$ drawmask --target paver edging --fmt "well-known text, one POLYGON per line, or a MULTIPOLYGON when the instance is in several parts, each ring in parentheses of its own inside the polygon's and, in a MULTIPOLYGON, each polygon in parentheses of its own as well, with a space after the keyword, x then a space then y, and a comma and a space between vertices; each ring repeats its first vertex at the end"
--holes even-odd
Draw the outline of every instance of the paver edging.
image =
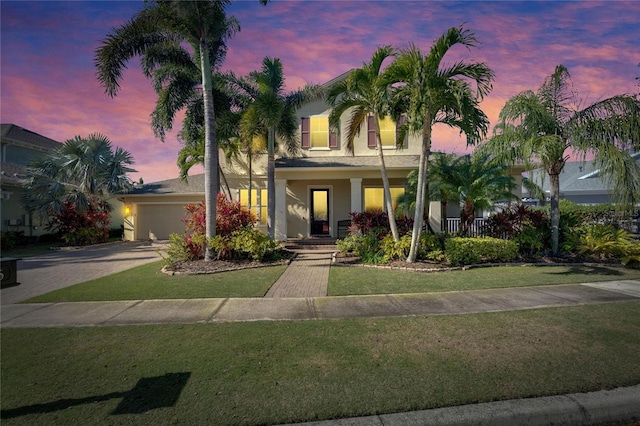
POLYGON ((336 260, 336 257, 334 253, 331 266, 342 267, 356 267, 408 271, 421 273, 444 272, 456 271, 460 270, 464 271, 472 269, 499 267, 519 266, 523 267, 532 266, 574 266, 597 267, 606 267, 611 268, 626 269, 623 265, 602 263, 586 262, 567 263, 561 262, 523 262, 483 263, 453 267, 425 268, 416 268, 409 266, 399 266, 372 264, 354 263, 342 263, 336 260))

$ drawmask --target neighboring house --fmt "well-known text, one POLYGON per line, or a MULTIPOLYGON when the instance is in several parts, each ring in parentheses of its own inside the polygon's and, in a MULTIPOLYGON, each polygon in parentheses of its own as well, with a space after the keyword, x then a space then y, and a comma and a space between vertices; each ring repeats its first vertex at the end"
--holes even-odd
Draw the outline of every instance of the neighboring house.
MULTIPOLYGON (((341 138, 346 132, 349 113, 342 116, 340 133, 332 133, 329 128, 329 107, 321 100, 303 106, 298 112, 301 153, 293 159, 282 155, 276 159, 275 173, 276 201, 275 237, 279 240, 314 237, 339 237, 339 222, 349 220, 351 212, 383 209, 384 201, 378 153, 376 148, 373 116, 362 128, 354 143, 354 155, 346 151, 341 138)), ((184 234, 185 203, 200 203, 204 198, 204 175, 188 177, 188 183, 175 179, 142 185, 120 198, 125 205, 125 240, 167 239, 171 233, 184 234)), ((388 118, 381 121, 383 151, 393 199, 404 192, 404 184, 409 171, 417 169, 421 145, 421 135, 409 136, 402 149, 395 149, 396 124, 388 118)), ((249 205, 249 168, 246 161, 229 163, 220 155, 221 166, 228 182, 232 198, 245 206, 249 205)), ((253 164, 251 207, 259 218, 261 227, 266 227, 267 196, 266 175, 266 154, 253 164)), ((434 229, 440 229, 440 202, 432 202, 430 221, 434 229)), ((520 169, 513 175, 519 177, 520 169)))
POLYGON ((23 191, 21 181, 25 174, 29 163, 44 156, 61 146, 59 142, 13 124, 1 124, 1 136, 0 140, 1 152, 1 175, 0 179, 1 187, 1 211, 0 216, 1 228, 2 232, 13 231, 23 231, 26 236, 38 236, 47 232, 40 221, 26 213, 19 202, 23 191))
MULTIPOLYGON (((608 181, 603 178, 599 169, 595 167, 593 161, 567 162, 564 167, 560 175, 560 199, 565 199, 580 204, 596 204, 611 203, 614 189, 608 181)), ((532 178, 535 183, 542 187, 546 194, 550 194, 549 185, 549 177, 543 170, 537 169, 532 174, 532 178)), ((532 205, 539 205, 539 200, 531 198, 527 198, 527 204, 532 205)), ((640 152, 631 155, 640 163, 640 152)), ((523 191, 523 197, 527 197, 528 193, 525 188, 523 191)))

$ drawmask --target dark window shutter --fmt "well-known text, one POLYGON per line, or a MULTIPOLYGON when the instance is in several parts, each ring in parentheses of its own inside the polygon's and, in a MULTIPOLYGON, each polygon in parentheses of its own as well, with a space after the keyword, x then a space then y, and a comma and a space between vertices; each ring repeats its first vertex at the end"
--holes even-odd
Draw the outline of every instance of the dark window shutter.
POLYGON ((334 132, 330 132, 329 135, 329 148, 338 148, 338 134, 334 132))
POLYGON ((301 147, 304 149, 308 149, 310 146, 310 120, 308 117, 305 117, 301 118, 301 147))
POLYGON ((376 139, 376 117, 372 116, 368 116, 367 119, 367 124, 368 128, 367 135, 367 146, 370 148, 374 148, 377 146, 376 139))

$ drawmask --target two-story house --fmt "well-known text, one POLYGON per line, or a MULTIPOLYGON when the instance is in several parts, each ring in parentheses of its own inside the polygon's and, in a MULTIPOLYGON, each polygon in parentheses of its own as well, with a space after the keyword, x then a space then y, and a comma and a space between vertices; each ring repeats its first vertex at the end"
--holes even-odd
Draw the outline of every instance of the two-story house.
POLYGON ((40 158, 61 146, 62 144, 54 140, 13 124, 1 124, 0 150, 1 154, 0 180, 1 188, 1 208, 0 219, 2 232, 13 231, 23 231, 26 236, 37 236, 46 232, 39 220, 25 212, 20 203, 21 195, 23 191, 21 180, 24 176, 29 163, 40 158))
MULTIPOLYGON (((340 132, 333 133, 329 126, 330 107, 320 99, 305 105, 297 111, 299 122, 298 132, 301 150, 300 155, 293 158, 282 155, 277 157, 275 167, 275 184, 276 202, 275 235, 278 240, 327 236, 336 238, 345 236, 339 233, 339 222, 349 220, 351 212, 384 209, 384 194, 375 137, 375 117, 369 117, 355 141, 353 155, 346 150, 342 138, 346 133, 349 116, 348 112, 341 117, 340 132)), ((201 202, 204 198, 204 175, 194 175, 185 182, 175 179, 142 185, 119 199, 125 203, 125 240, 167 239, 170 233, 183 234, 184 228, 185 204, 201 202)), ((232 199, 240 202, 244 206, 250 206, 260 219, 260 226, 265 226, 267 210, 266 154, 252 162, 251 194, 249 194, 249 165, 246 159, 229 163, 220 154, 221 164, 232 199)), ((396 148, 396 123, 388 117, 380 121, 383 151, 393 199, 403 192, 408 173, 418 167, 422 141, 420 135, 409 136, 400 150, 396 148)), ((430 222, 434 229, 440 229, 440 203, 432 203, 430 222)), ((220 190, 227 192, 223 179, 220 190)))

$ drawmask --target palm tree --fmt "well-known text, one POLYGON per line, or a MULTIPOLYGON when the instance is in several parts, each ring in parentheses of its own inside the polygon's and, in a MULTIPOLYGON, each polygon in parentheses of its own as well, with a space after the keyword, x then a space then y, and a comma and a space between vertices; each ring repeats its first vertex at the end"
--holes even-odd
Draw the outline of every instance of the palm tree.
POLYGON ((572 109, 577 97, 572 90, 570 72, 562 65, 558 65, 552 75, 547 77, 537 92, 525 91, 508 100, 500 113, 499 121, 494 130, 494 136, 481 147, 508 162, 524 161, 529 170, 541 166, 549 176, 550 188, 552 252, 557 253, 558 249, 560 212, 559 203, 560 174, 568 157, 567 151, 572 150, 580 155, 593 155, 596 166, 600 168, 600 174, 613 183, 615 201, 625 208, 632 208, 640 199, 640 167, 627 150, 640 150, 640 101, 637 96, 619 95, 600 101, 581 110, 572 109))
POLYGON ((440 202, 441 231, 446 229, 447 209, 448 202, 460 201, 460 193, 451 185, 447 185, 446 173, 452 166, 458 157, 454 154, 449 154, 438 152, 433 154, 430 166, 428 168, 428 174, 427 178, 429 186, 435 186, 435 194, 429 198, 440 202))
POLYGON ((21 201, 26 211, 33 213, 43 218, 61 213, 65 205, 71 205, 78 211, 85 211, 116 194, 124 192, 132 188, 132 183, 126 174, 136 171, 129 167, 134 163, 131 153, 119 147, 114 150, 109 139, 105 136, 97 133, 85 138, 78 136, 65 142, 62 146, 43 159, 37 161, 29 167, 23 195, 21 201))
POLYGON ((254 71, 243 81, 242 88, 248 95, 253 100, 243 113, 240 125, 240 136, 248 143, 253 140, 253 136, 267 135, 267 183, 268 201, 267 226, 269 237, 275 238, 275 167, 276 135, 284 144, 285 150, 291 155, 297 155, 299 148, 297 134, 298 124, 295 112, 301 106, 308 101, 321 98, 324 94, 324 90, 320 86, 308 85, 302 89, 288 93, 284 92, 284 80, 282 64, 279 59, 265 57, 261 71, 254 71))
POLYGON ((480 210, 493 210, 495 202, 517 198, 512 192, 516 185, 513 177, 507 174, 508 167, 491 158, 487 153, 476 152, 472 155, 466 155, 458 157, 450 165, 445 165, 441 172, 441 185, 448 189, 450 193, 457 193, 462 206, 460 215, 461 223, 458 234, 468 236, 475 219, 475 211, 480 210))
POLYGON ((399 238, 393 207, 389 182, 383 152, 379 120, 391 115, 390 103, 391 95, 391 85, 384 85, 381 80, 383 62, 395 54, 395 49, 390 46, 378 47, 369 63, 363 63, 362 68, 352 70, 344 80, 338 82, 329 89, 327 100, 332 109, 329 117, 330 127, 339 128, 341 116, 348 111, 352 112, 347 126, 346 149, 353 154, 355 137, 359 135, 361 129, 366 123, 369 116, 375 117, 376 129, 376 144, 380 167, 390 228, 393 238, 397 242, 399 238))
POLYGON ((448 65, 443 64, 444 57, 451 47, 459 44, 468 48, 475 47, 478 43, 473 33, 461 27, 452 27, 435 42, 426 56, 414 44, 402 51, 396 59, 384 72, 383 84, 400 83, 397 95, 397 103, 406 117, 398 135, 398 140, 403 140, 407 132, 422 134, 422 147, 418 169, 418 182, 411 247, 407 262, 415 262, 423 223, 426 189, 427 168, 431 147, 432 126, 437 123, 443 123, 460 129, 466 136, 468 144, 474 144, 482 139, 488 129, 489 122, 486 116, 478 107, 478 101, 491 90, 494 73, 483 63, 468 63, 461 61, 448 65), (474 94, 470 81, 476 84, 476 89, 474 94))
MULTIPOLYGON (((201 75, 205 133, 204 156, 206 219, 206 236, 208 240, 215 235, 216 194, 218 189, 218 150, 216 142, 215 123, 211 70, 224 58, 226 51, 226 42, 239 28, 237 21, 233 18, 226 18, 225 7, 231 2, 227 0, 217 0, 197 1, 157 0, 147 6, 131 20, 108 35, 103 44, 96 52, 96 65, 98 69, 98 79, 110 96, 115 96, 127 61, 136 56, 150 57, 168 52, 185 59, 192 57, 182 49, 181 42, 187 42, 193 49, 201 75)), ((212 260, 212 254, 207 244, 205 260, 212 260)), ((151 69, 145 68, 143 63, 143 70, 147 76, 151 77, 151 69)))
MULTIPOLYGON (((429 162, 425 200, 431 200, 440 201, 441 232, 445 230, 447 210, 447 206, 449 202, 459 201, 459 194, 456 189, 446 183, 443 175, 446 169, 451 165, 458 155, 436 152, 432 154, 429 162)), ((415 211, 418 176, 418 170, 413 170, 408 174, 405 186, 405 192, 398 197, 398 211, 415 211)), ((429 217, 429 205, 425 203, 425 215, 429 217)), ((426 224, 428 230, 433 233, 429 221, 426 224)))

